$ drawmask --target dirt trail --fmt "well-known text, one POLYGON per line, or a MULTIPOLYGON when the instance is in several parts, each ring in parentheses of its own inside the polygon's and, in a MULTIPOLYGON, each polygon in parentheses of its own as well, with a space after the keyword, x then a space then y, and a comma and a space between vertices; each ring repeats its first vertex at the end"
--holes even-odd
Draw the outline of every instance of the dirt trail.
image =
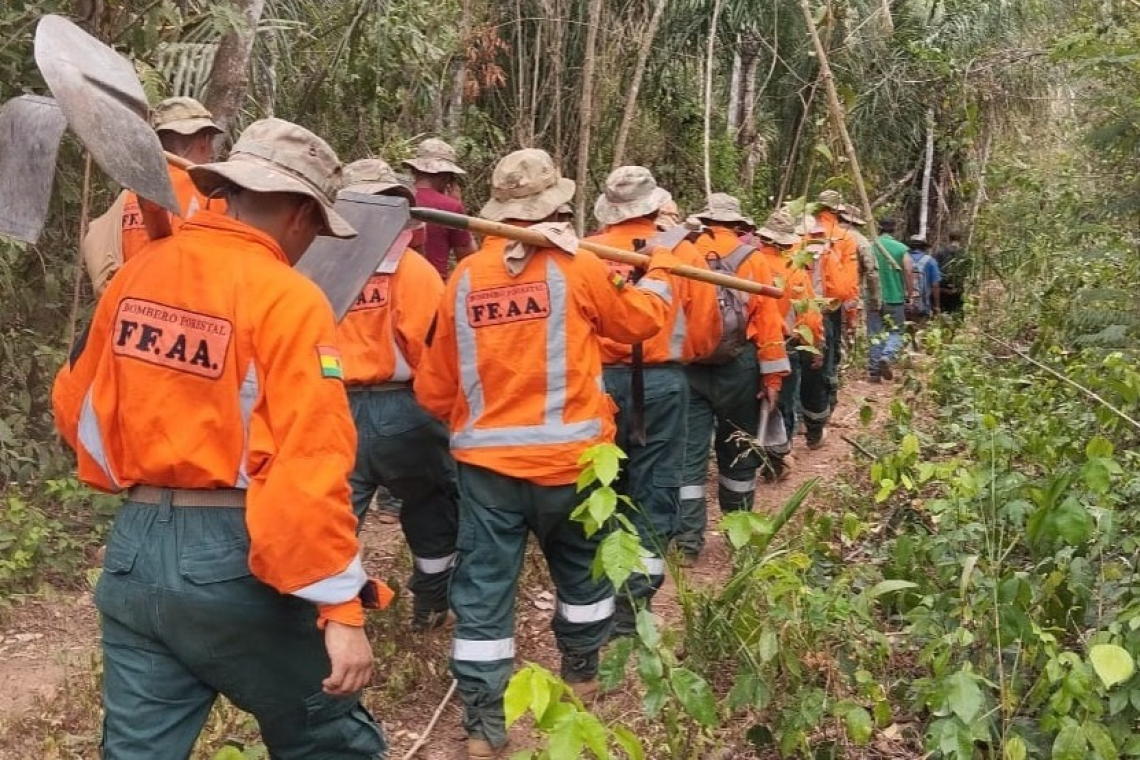
MULTIPOLYGON (((0 615, 0 704, 0 757, 91 757, 98 738, 97 680, 91 675, 98 670, 98 624, 90 592, 60 592, 21 601, 0 615)), ((383 618, 377 629, 377 682, 365 699, 384 724, 391 745, 390 758, 399 760, 419 737, 450 684, 447 663, 449 632, 441 632, 415 638, 406 626, 407 610, 403 606, 383 618)), ((783 503, 802 483, 814 477, 832 479, 851 462, 853 448, 841 438, 859 433, 859 409, 865 401, 873 406, 876 425, 887 415, 892 386, 853 381, 846 386, 823 448, 812 452, 797 438, 794 469, 788 479, 776 485, 760 485, 756 508, 769 512, 783 503)), ((559 660, 549 628, 553 607, 552 588, 540 556, 532 550, 528 557, 518 597, 516 624, 519 662, 534 661, 556 672, 559 660)), ((365 531, 365 564, 377 576, 399 578, 407 573, 408 559, 398 527, 370 519, 365 531)), ((458 697, 452 698, 418 757, 424 760, 450 760, 463 757, 464 741, 458 697)), ((697 565, 685 571, 693 584, 706 587, 722 581, 731 565, 724 537, 714 530, 697 565)), ((655 611, 667 622, 679 619, 674 581, 670 577, 655 602, 655 611)), ((604 702, 601 710, 611 718, 637 709, 636 695, 619 695, 604 702)), ((525 726, 516 726, 511 733, 512 750, 537 745, 525 726)), ((710 527, 720 522, 719 509, 710 506, 710 527)))

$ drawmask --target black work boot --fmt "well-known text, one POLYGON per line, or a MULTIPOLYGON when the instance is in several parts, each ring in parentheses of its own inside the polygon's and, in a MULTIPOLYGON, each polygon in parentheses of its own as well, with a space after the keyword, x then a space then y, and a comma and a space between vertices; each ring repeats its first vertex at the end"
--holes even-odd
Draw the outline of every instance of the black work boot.
POLYGON ((598 651, 586 653, 563 653, 560 672, 561 677, 571 688, 580 700, 588 701, 593 699, 599 688, 596 675, 598 670, 599 658, 598 651))

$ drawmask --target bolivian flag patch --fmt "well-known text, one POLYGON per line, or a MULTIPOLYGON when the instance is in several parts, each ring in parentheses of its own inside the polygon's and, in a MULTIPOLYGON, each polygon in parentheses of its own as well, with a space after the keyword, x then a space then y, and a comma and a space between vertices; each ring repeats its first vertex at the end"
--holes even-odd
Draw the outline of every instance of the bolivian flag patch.
POLYGON ((329 378, 343 380, 344 376, 340 353, 336 348, 328 346, 317 346, 317 352, 319 361, 321 376, 325 378, 329 378))

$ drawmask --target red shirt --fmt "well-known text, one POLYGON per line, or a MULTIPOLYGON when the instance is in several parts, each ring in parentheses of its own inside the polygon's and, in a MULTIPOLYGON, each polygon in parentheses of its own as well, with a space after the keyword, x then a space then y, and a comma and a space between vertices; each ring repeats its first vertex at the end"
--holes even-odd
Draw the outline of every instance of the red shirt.
MULTIPOLYGON (((469 232, 427 223, 423 249, 425 257, 435 267, 442 277, 446 278, 448 271, 448 262, 452 250, 472 247, 472 239, 469 232)), ((461 214, 466 214, 465 207, 460 200, 427 187, 416 187, 415 192, 417 205, 423 207, 461 214)))

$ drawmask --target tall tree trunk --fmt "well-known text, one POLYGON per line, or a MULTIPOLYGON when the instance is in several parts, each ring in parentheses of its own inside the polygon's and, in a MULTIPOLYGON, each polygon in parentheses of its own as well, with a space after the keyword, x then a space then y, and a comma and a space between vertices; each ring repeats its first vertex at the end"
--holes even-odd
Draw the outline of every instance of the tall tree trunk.
MULTIPOLYGON (((556 164, 561 166, 564 152, 563 100, 565 96, 564 89, 565 55, 565 21, 562 0, 543 0, 544 13, 552 20, 551 67, 553 78, 553 124, 554 128, 553 155, 556 164)), ((579 193, 584 191, 579 187, 579 193)))
POLYGON ((589 151, 591 131, 593 119, 593 97, 597 39, 600 26, 604 0, 590 0, 587 21, 587 30, 583 61, 581 100, 580 101, 576 175, 577 189, 579 201, 575 208, 575 226, 579 235, 584 234, 587 191, 587 182, 589 175, 589 151))
POLYGON ((723 0, 714 0, 713 11, 707 43, 705 67, 704 99, 704 182, 706 198, 712 195, 711 158, 711 124, 713 93, 713 85, 715 41, 723 0))
POLYGON ((228 32, 222 37, 212 65, 204 104, 212 113, 217 124, 227 131, 240 112, 248 88, 250 75, 250 60, 259 22, 265 5, 265 0, 231 0, 231 4, 242 20, 242 24, 228 32))
POLYGON ((667 0, 655 0, 652 15, 641 39, 633 77, 629 85, 623 114, 615 144, 612 167, 616 168, 624 164, 625 150, 630 130, 636 114, 639 92, 653 44, 667 5, 667 0))
POLYGON ((934 108, 929 107, 926 114, 926 138, 925 153, 922 182, 921 203, 919 211, 919 229, 918 234, 925 237, 928 231, 929 213, 934 157, 934 139, 935 119, 934 108))
POLYGON ((742 102, 741 98, 743 71, 743 62, 740 51, 741 41, 738 35, 733 56, 733 62, 731 71, 726 131, 727 137, 736 138, 740 130, 741 120, 742 102))
POLYGON ((445 134, 450 140, 458 136, 461 127, 465 95, 465 89, 467 74, 467 50, 470 40, 471 14, 470 0, 462 0, 461 7, 459 38, 459 49, 452 63, 450 96, 445 113, 444 126, 445 134))
POLYGON ((760 60, 760 45, 753 39, 748 39, 742 49, 741 55, 744 67, 742 103, 742 118, 738 144, 743 149, 745 154, 741 182, 742 188, 750 192, 754 183, 756 171, 763 158, 764 151, 759 139, 756 116, 757 88, 758 71, 760 60))

